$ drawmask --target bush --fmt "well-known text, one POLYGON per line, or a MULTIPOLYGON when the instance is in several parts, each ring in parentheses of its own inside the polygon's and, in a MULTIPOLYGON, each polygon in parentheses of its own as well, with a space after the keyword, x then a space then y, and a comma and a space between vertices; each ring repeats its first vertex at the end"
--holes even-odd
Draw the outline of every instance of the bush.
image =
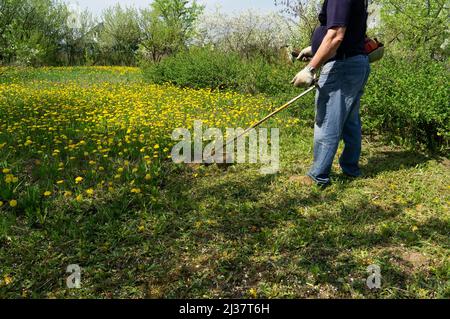
POLYGON ((144 67, 144 74, 146 79, 154 83, 160 84, 168 82, 183 87, 195 88, 230 89, 237 89, 238 85, 239 69, 239 63, 240 59, 237 55, 215 52, 205 49, 194 49, 194 50, 180 53, 174 56, 163 59, 160 63, 152 63, 144 67))
POLYGON ((416 145, 421 144, 432 150, 448 147, 450 135, 450 112, 449 108, 450 92, 448 87, 449 75, 445 64, 429 61, 408 61, 387 57, 379 64, 375 64, 372 69, 372 76, 366 89, 366 93, 363 99, 363 113, 366 130, 372 132, 376 131, 388 136, 393 140, 402 144, 416 145))
POLYGON ((207 88, 223 90, 235 90, 245 93, 253 93, 251 94, 263 93, 271 95, 294 91, 289 83, 296 69, 288 65, 281 64, 269 64, 264 58, 256 59, 242 59, 238 54, 230 53, 226 53, 215 50, 204 48, 196 48, 164 59, 159 63, 151 63, 143 67, 144 71, 144 75, 148 81, 159 84, 169 82, 183 87, 196 88, 207 88))

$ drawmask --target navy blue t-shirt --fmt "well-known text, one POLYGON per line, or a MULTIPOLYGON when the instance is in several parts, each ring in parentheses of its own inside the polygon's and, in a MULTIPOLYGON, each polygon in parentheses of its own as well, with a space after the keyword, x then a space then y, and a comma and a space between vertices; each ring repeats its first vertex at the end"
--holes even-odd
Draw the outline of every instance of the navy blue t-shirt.
POLYGON ((320 26, 315 30, 312 41, 312 46, 314 54, 317 52, 328 30, 329 29, 335 27, 346 27, 346 33, 343 41, 338 50, 338 55, 344 54, 351 55, 365 54, 364 46, 367 27, 368 11, 368 0, 325 0, 321 12, 319 16, 320 26))

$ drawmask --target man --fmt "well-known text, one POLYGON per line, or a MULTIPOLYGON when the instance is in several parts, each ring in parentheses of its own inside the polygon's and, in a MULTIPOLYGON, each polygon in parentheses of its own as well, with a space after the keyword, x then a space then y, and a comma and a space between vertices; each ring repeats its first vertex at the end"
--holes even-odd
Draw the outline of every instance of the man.
POLYGON ((328 186, 331 182, 330 176, 334 159, 341 139, 345 140, 345 148, 340 158, 340 165, 345 175, 352 177, 360 177, 361 173, 359 166, 362 144, 362 133, 360 115, 360 100, 369 77, 370 69, 369 60, 364 48, 365 37, 367 29, 367 0, 325 0, 319 17, 320 23, 313 36, 312 47, 307 48, 300 54, 299 59, 310 60, 309 65, 296 75, 292 82, 297 87, 309 87, 314 84, 317 70, 323 66, 318 84, 316 100, 316 119, 314 145, 314 164, 307 176, 301 179, 302 184, 311 185, 328 186))

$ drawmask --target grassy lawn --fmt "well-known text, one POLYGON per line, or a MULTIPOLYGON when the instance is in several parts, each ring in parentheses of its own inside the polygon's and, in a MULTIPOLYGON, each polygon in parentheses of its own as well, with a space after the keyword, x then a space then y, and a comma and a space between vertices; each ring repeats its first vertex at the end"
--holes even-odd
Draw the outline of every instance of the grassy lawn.
MULTIPOLYGON (((158 178, 149 190, 143 187, 140 196, 131 195, 129 191, 131 177, 122 183, 116 182, 114 192, 106 192, 85 201, 75 201, 62 196, 55 198, 41 210, 18 210, 0 207, 0 297, 47 298, 267 298, 450 298, 450 211, 450 159, 389 145, 372 136, 364 141, 363 178, 355 180, 346 179, 335 166, 334 184, 326 190, 304 187, 291 181, 292 176, 305 174, 312 162, 312 130, 307 124, 301 124, 281 130, 282 169, 278 175, 261 176, 258 166, 237 165, 226 171, 214 167, 176 165, 163 160, 157 168, 158 178), (66 266, 78 263, 82 268, 82 288, 77 290, 66 289, 66 266), (366 285, 369 265, 380 265, 382 276, 382 288, 371 292, 366 285)), ((140 81, 136 75, 128 77, 126 70, 122 83, 140 81)), ((10 82, 30 81, 19 72, 10 82)), ((10 159, 3 155, 1 168, 10 159)), ((113 75, 107 75, 105 81, 110 81, 113 75)), ((92 80, 89 74, 81 77, 92 80)))

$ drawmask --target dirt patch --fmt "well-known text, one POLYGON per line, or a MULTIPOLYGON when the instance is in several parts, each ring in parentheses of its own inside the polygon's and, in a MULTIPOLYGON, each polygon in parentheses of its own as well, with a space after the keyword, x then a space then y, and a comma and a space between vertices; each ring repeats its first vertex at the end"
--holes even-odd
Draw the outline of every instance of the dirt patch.
POLYGON ((406 251, 408 252, 403 252, 400 257, 403 262, 408 264, 408 265, 414 269, 418 269, 425 268, 429 266, 429 260, 427 257, 420 253, 416 252, 412 252, 406 251))
POLYGON ((446 168, 450 168, 450 159, 443 157, 440 159, 440 163, 446 168))

